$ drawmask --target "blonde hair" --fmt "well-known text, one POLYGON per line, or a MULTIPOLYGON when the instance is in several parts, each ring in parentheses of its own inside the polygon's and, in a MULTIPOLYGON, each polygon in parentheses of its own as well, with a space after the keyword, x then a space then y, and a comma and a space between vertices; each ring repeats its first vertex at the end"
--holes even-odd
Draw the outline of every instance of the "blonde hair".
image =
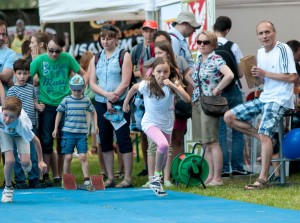
POLYGON ((213 49, 216 49, 218 45, 218 42, 217 37, 213 32, 205 30, 202 30, 201 32, 197 34, 196 39, 197 41, 198 39, 201 34, 207 36, 208 40, 209 40, 211 45, 213 49))
POLYGON ((86 51, 81 57, 79 63, 82 68, 83 68, 83 70, 87 71, 89 64, 90 61, 94 55, 91 51, 86 51))

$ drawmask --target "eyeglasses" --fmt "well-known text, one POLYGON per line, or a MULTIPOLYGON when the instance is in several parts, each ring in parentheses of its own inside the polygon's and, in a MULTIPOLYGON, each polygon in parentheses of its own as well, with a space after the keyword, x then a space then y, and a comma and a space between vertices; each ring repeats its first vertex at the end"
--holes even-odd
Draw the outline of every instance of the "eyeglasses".
POLYGON ((50 53, 54 53, 59 54, 63 51, 59 49, 54 50, 56 49, 48 48, 48 50, 50 53))
POLYGON ((202 40, 198 40, 195 42, 199 45, 201 45, 203 42, 203 45, 209 45, 210 43, 210 41, 208 40, 200 41, 202 40))
POLYGON ((100 31, 108 30, 111 31, 118 33, 118 31, 114 26, 110 25, 105 25, 101 27, 100 31))

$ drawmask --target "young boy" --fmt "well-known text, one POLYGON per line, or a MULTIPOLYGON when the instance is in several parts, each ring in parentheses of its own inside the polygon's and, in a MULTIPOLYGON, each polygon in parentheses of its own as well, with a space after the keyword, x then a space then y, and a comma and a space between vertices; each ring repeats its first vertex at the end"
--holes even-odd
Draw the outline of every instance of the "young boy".
POLYGON ((87 125, 87 121, 86 117, 87 111, 91 112, 94 128, 95 133, 98 133, 97 117, 95 109, 91 102, 89 98, 83 96, 84 86, 84 80, 79 74, 75 74, 70 81, 70 86, 72 93, 71 95, 65 97, 60 104, 57 109, 57 113, 55 121, 55 125, 54 130, 52 134, 54 138, 58 137, 58 127, 63 114, 64 112, 65 120, 64 125, 62 131, 63 131, 62 144, 62 153, 65 154, 64 163, 63 169, 65 174, 70 174, 70 167, 72 159, 72 155, 74 151, 74 147, 76 146, 82 166, 82 169, 84 177, 84 186, 90 186, 89 171, 88 161, 86 156, 88 148, 87 141, 88 130, 87 125))
MULTIPOLYGON (((15 80, 15 84, 7 91, 7 96, 14 96, 18 98, 22 101, 24 111, 26 112, 32 124, 32 131, 36 134, 36 111, 42 112, 45 106, 44 104, 37 104, 37 97, 33 85, 27 83, 29 76, 29 71, 30 67, 29 63, 24 59, 19 59, 14 62, 13 68, 15 73, 14 76, 15 80)), ((15 161, 14 171, 15 175, 15 188, 17 189, 40 188, 44 188, 48 186, 44 183, 39 182, 40 175, 38 167, 38 162, 35 150, 33 143, 30 143, 30 156, 32 164, 32 168, 28 175, 29 185, 25 183, 26 178, 23 170, 20 163, 16 149, 14 149, 15 161)))
POLYGON ((17 148, 20 159, 20 162, 25 173, 29 173, 31 171, 32 165, 30 158, 30 142, 34 143, 36 149, 38 160, 38 167, 43 174, 46 170, 46 165, 43 161, 41 145, 39 140, 32 131, 32 124, 26 113, 22 108, 22 104, 21 100, 16 97, 11 96, 5 99, 2 106, 0 110, 0 135, 1 139, 0 141, 2 153, 4 153, 5 159, 4 173, 5 181, 5 187, 3 191, 1 200, 3 203, 12 202, 13 193, 14 191, 12 185, 12 173, 15 162, 14 154, 13 152, 15 143, 17 148))

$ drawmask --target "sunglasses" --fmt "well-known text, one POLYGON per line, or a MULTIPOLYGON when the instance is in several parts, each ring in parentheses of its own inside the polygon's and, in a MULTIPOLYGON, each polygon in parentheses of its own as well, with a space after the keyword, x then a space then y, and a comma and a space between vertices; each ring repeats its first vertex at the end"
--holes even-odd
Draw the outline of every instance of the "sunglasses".
POLYGON ((50 53, 54 53, 59 54, 63 51, 59 49, 54 50, 56 49, 48 48, 48 50, 50 53))
POLYGON ((110 25, 106 25, 102 26, 100 30, 102 31, 107 30, 112 31, 118 33, 118 31, 114 26, 110 25))
POLYGON ((208 40, 200 41, 202 40, 198 40, 195 42, 199 45, 201 45, 203 42, 203 45, 209 45, 210 43, 210 41, 208 40))

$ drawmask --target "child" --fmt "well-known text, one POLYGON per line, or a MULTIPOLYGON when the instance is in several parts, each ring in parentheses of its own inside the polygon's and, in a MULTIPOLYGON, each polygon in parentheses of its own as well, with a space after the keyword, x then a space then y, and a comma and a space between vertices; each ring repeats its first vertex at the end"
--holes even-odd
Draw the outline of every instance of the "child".
POLYGON ((59 105, 57 109, 57 113, 55 121, 55 125, 54 130, 52 134, 54 138, 58 137, 58 129, 61 118, 64 112, 65 120, 64 125, 62 131, 63 131, 62 144, 62 153, 65 154, 64 163, 63 169, 65 174, 70 174, 70 167, 72 159, 72 155, 74 151, 74 147, 76 146, 82 166, 82 169, 84 177, 84 186, 90 186, 89 171, 88 161, 86 156, 88 148, 87 142, 87 138, 88 132, 86 114, 91 111, 94 128, 95 133, 98 134, 97 117, 96 112, 89 98, 83 96, 84 86, 84 80, 79 74, 75 74, 70 81, 70 86, 72 93, 70 96, 66 96, 59 105))
POLYGON ((174 120, 174 93, 178 94, 185 102, 189 102, 190 98, 180 84, 178 73, 174 67, 171 67, 169 61, 162 58, 155 58, 148 71, 149 77, 137 84, 133 85, 125 99, 123 107, 124 112, 129 112, 129 102, 132 96, 138 91, 144 96, 145 113, 142 119, 142 129, 150 139, 154 141, 157 146, 154 176, 149 176, 150 183, 149 187, 154 191, 157 196, 163 196, 167 195, 160 182, 165 157, 170 143, 174 120))
MULTIPOLYGON (((36 114, 35 110, 42 112, 45 106, 37 103, 37 97, 33 85, 26 83, 29 78, 29 70, 30 66, 28 62, 24 59, 19 59, 13 64, 14 71, 15 83, 12 87, 8 89, 7 96, 14 96, 18 98, 22 101, 24 111, 26 112, 31 121, 32 125, 32 130, 35 134, 36 130, 36 114)), ((30 143, 30 157, 32 164, 32 168, 28 175, 29 185, 25 183, 26 178, 21 166, 16 149, 14 149, 15 161, 14 171, 16 184, 15 188, 19 189, 38 188, 44 188, 48 185, 39 182, 40 175, 38 167, 38 162, 35 150, 33 143, 30 143)))
POLYGON ((0 110, 0 126, 1 148, 3 154, 4 152, 5 160, 4 172, 5 182, 5 187, 3 191, 1 200, 3 203, 12 202, 13 193, 14 191, 12 185, 12 173, 15 161, 13 150, 14 143, 16 144, 18 152, 20 158, 20 162, 25 173, 30 172, 32 166, 30 158, 30 142, 33 142, 35 146, 38 158, 38 165, 41 172, 44 173, 47 167, 43 161, 41 145, 39 140, 32 131, 32 125, 30 120, 25 112, 22 108, 22 104, 21 100, 16 97, 7 97, 4 101, 2 106, 0 110))

